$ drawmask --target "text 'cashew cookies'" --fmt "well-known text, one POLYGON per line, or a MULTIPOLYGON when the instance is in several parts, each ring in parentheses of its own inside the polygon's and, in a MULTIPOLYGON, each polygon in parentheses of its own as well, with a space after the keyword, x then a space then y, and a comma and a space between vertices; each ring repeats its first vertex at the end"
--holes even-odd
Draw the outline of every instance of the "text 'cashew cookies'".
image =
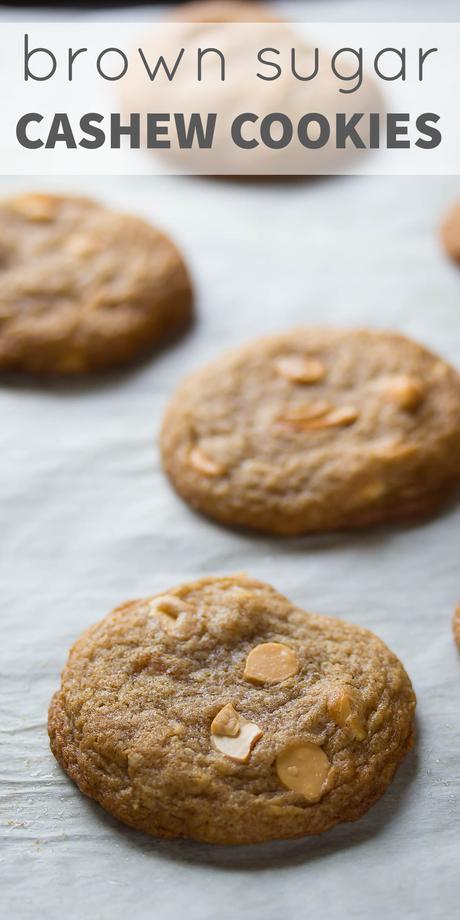
POLYGON ((400 335, 375 331, 303 328, 260 340, 225 354, 187 379, 177 392, 165 416, 161 438, 163 466, 179 494, 195 508, 225 524, 286 535, 374 525, 379 523, 415 519, 433 513, 460 481, 460 376, 453 368, 421 346, 400 335))
POLYGON ((207 842, 238 844, 321 833, 339 822, 358 819, 382 794, 412 743, 415 697, 408 677, 399 661, 373 633, 336 619, 308 614, 294 605, 268 585, 240 575, 224 578, 207 578, 170 590, 162 595, 125 604, 89 630, 74 644, 48 714, 52 752, 80 789, 125 823, 153 835, 187 837, 207 842))
POLYGON ((0 369, 17 370, 41 374, 76 374, 109 369, 129 362, 187 323, 191 314, 191 287, 186 268, 178 251, 168 238, 140 219, 113 211, 86 198, 37 194, 27 194, 0 202, 0 369))

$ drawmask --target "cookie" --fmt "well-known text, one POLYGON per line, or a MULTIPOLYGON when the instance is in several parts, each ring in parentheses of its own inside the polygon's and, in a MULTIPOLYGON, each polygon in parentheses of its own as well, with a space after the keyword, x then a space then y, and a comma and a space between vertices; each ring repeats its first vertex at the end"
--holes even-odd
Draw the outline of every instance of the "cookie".
POLYGON ((454 638, 460 650, 460 604, 455 610, 452 623, 454 638))
POLYGON ((357 820, 383 793, 412 744, 415 698, 408 675, 395 655, 373 633, 338 619, 305 613, 268 585, 239 575, 223 578, 207 578, 119 607, 75 642, 63 673, 61 688, 52 699, 49 715, 49 732, 53 754, 80 789, 125 823, 153 835, 183 837, 223 844, 240 844, 321 833, 341 821, 357 820))
POLYGON ((186 324, 191 314, 191 287, 186 268, 178 251, 168 238, 140 219, 116 212, 86 198, 40 194, 27 194, 0 202, 0 369, 37 373, 72 375, 113 368, 128 363, 186 324))
MULTIPOLYGON (((271 6, 256 3, 212 0, 177 6, 161 26, 161 52, 171 71, 174 62, 174 74, 171 79, 161 70, 153 80, 146 80, 143 61, 134 57, 126 77, 119 82, 120 105, 126 118, 135 111, 141 115, 141 141, 156 159, 155 171, 236 177, 300 176, 348 171, 350 161, 371 144, 369 114, 383 112, 384 106, 377 83, 366 70, 357 78, 356 65, 348 57, 337 59, 335 68, 341 77, 325 64, 332 54, 319 47, 298 25, 282 19, 271 6), (169 118, 159 145, 145 124, 151 112, 182 113, 187 127, 179 132, 174 118, 169 118), (337 111, 347 121, 361 112, 359 128, 361 150, 347 141, 335 140, 337 111), (200 115, 200 132, 207 144, 199 146, 193 132, 192 117, 196 124, 200 115), (177 57, 180 47, 187 50, 179 62, 177 57), (217 116, 211 128, 210 112, 217 116)), ((143 31, 142 46, 147 61, 158 61, 158 29, 143 31)))
POLYGON ((441 236, 442 242, 447 253, 455 262, 460 263, 460 203, 457 203, 447 215, 441 228, 441 236))
POLYGON ((285 535, 359 527, 420 518, 436 510, 460 479, 460 375, 446 363, 416 343, 396 334, 372 331, 323 328, 300 328, 286 334, 262 339, 226 354, 185 380, 166 412, 160 440, 164 467, 179 494, 196 509, 225 524, 285 535))

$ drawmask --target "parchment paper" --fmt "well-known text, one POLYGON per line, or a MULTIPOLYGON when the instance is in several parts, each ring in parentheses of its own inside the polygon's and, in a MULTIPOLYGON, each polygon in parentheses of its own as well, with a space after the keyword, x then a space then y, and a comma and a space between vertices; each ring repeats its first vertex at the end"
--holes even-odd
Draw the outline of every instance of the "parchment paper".
MULTIPOLYGON (((160 469, 156 438, 168 397, 183 374, 246 338, 301 323, 360 324, 398 329, 416 337, 460 366, 460 273, 443 255, 436 236, 440 217, 460 192, 458 179, 330 178, 296 184, 250 184, 174 178, 48 180, 45 187, 87 193, 152 219, 175 237, 189 261, 196 288, 197 322, 188 334, 137 369, 92 383, 38 385, 25 381, 0 384, 1 649, 3 685, 1 707, 1 890, 8 918, 120 920, 127 916, 165 920, 273 920, 319 916, 333 920, 403 917, 436 920, 457 916, 459 900, 459 731, 460 665, 449 623, 460 592, 460 504, 454 503, 438 518, 420 526, 320 538, 283 541, 228 532, 190 512, 172 492, 160 469), (148 594, 201 575, 243 570, 270 582, 305 608, 346 618, 376 631, 404 661, 418 693, 418 742, 382 800, 358 823, 339 827, 320 838, 239 848, 219 848, 184 842, 159 842, 123 827, 78 792, 53 760, 46 737, 46 708, 71 644, 81 631, 123 600, 148 594)), ((37 179, 0 180, 0 194, 45 185, 37 179)))

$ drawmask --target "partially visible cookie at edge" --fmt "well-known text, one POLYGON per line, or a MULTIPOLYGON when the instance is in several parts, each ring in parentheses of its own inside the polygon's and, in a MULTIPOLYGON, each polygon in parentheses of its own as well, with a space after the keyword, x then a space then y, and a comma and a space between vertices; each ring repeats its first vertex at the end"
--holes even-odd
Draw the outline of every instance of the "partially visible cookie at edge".
POLYGON ((453 618, 452 623, 453 632, 455 641, 460 650, 460 604, 456 607, 453 618))
POLYGON ((337 619, 306 613, 268 585, 240 574, 224 578, 205 578, 120 607, 81 636, 72 649, 49 710, 49 735, 54 755, 79 788, 123 822, 155 836, 189 837, 210 843, 239 844, 322 833, 341 821, 357 820, 382 795, 413 742, 414 695, 409 678, 397 657, 371 632, 337 619))
POLYGON ((0 201, 0 370, 32 372, 41 375, 75 375, 114 368, 131 362, 186 325, 191 318, 192 306, 191 284, 183 259, 174 244, 163 234, 141 219, 114 211, 87 198, 37 193, 18 196, 0 201))
POLYGON ((372 526, 380 523, 415 520, 434 513, 460 482, 460 376, 454 368, 422 346, 396 333, 366 330, 306 327, 256 341, 224 354, 186 379, 167 408, 161 435, 163 465, 178 493, 193 507, 224 524, 284 535, 372 526))
POLYGON ((441 239, 444 247, 447 253, 455 262, 460 263, 460 202, 457 202, 448 213, 443 222, 441 228, 441 239))

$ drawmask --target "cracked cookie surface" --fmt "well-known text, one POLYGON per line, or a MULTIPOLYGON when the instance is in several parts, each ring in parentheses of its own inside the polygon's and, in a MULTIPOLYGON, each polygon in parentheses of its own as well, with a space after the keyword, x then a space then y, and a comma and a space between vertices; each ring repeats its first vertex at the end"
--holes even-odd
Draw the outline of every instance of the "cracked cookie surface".
POLYGON ((0 202, 0 369, 37 373, 72 375, 113 368, 128 363, 186 324, 191 314, 191 287, 186 268, 178 251, 169 239, 150 225, 136 217, 116 212, 86 198, 40 194, 26 194, 0 202))
POLYGON ((321 833, 339 822, 358 819, 382 794, 412 743, 415 699, 409 678, 396 656, 373 633, 337 619, 305 613, 268 585, 242 575, 204 579, 168 590, 165 594, 125 604, 87 631, 73 646, 48 714, 52 752, 80 789, 125 823, 153 835, 187 837, 207 842, 236 844, 321 833))
POLYGON ((161 435, 163 466, 179 494, 196 509, 225 524, 285 535, 369 526, 380 523, 416 519, 434 512, 460 482, 460 377, 455 369, 420 345, 400 335, 386 332, 309 327, 256 341, 225 354, 183 381, 166 412, 161 435))

